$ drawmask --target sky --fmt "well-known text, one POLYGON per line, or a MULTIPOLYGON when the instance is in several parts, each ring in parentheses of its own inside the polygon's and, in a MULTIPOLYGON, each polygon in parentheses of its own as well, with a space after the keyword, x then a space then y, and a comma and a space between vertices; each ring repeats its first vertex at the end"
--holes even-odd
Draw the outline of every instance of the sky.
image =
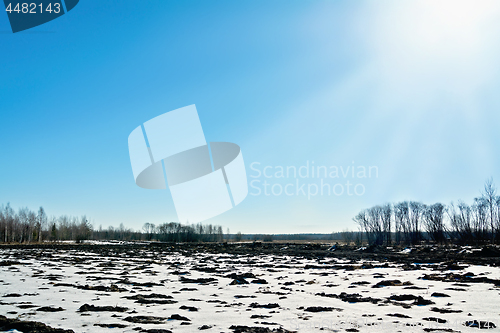
POLYGON ((128 152, 127 137, 139 124, 166 112, 195 103, 207 141, 230 141, 240 145, 247 173, 250 194, 240 205, 205 222, 245 233, 325 233, 358 228, 351 219, 361 210, 375 205, 406 200, 449 203, 460 199, 470 203, 480 192, 485 180, 492 176, 500 185, 500 133, 497 129, 500 122, 500 1, 463 1, 440 0, 322 1, 256 0, 248 1, 82 0, 71 12, 36 28, 12 34, 6 13, 0 14, 0 203, 37 210, 42 205, 49 215, 87 215, 95 227, 124 225, 139 230, 143 224, 178 221, 169 190, 146 190, 135 185, 128 152), (280 168, 303 172, 281 177, 280 168), (329 175, 317 177, 318 167, 326 167, 329 175))

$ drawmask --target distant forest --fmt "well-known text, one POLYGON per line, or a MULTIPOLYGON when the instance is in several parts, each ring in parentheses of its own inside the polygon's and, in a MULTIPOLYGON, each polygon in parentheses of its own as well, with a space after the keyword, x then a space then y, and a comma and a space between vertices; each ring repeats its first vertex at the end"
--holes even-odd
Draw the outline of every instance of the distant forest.
MULTIPOLYGON (((461 201, 447 205, 436 203, 429 205, 413 201, 407 201, 391 204, 378 205, 362 211, 352 219, 358 224, 360 232, 364 232, 366 239, 370 245, 390 245, 395 244, 412 245, 419 244, 424 241, 436 243, 452 243, 464 245, 474 245, 492 243, 500 243, 500 196, 497 196, 497 191, 492 179, 488 179, 485 183, 481 196, 474 199, 471 205, 461 201)), ((359 237, 360 233, 347 236, 351 238, 359 237)))
POLYGON ((235 241, 262 241, 285 240, 341 240, 341 233, 327 234, 291 234, 277 235, 230 233, 228 229, 225 234, 221 226, 209 224, 184 225, 177 222, 164 223, 159 225, 145 223, 141 230, 127 229, 122 223, 117 229, 111 226, 107 228, 94 228, 86 216, 76 217, 72 216, 48 217, 42 206, 37 212, 32 211, 27 208, 20 208, 17 212, 9 204, 0 206, 0 243, 33 243, 50 241, 54 242, 61 241, 72 241, 81 242, 87 240, 145 241, 178 242, 212 242, 235 241))
POLYGON ((0 243, 27 243, 67 241, 82 242, 86 240, 146 241, 177 242, 212 242, 235 241, 262 241, 285 240, 341 240, 341 233, 325 234, 289 234, 277 235, 230 233, 228 229, 224 234, 222 226, 207 224, 184 225, 177 222, 164 223, 159 225, 145 223, 141 230, 127 229, 122 223, 117 229, 111 226, 107 228, 94 228, 86 216, 76 217, 72 216, 48 217, 42 206, 37 212, 32 211, 27 208, 20 208, 17 212, 9 204, 0 206, 0 243))
POLYGON ((156 226, 150 223, 145 223, 141 231, 125 228, 122 223, 117 229, 111 226, 106 229, 100 227, 96 230, 85 216, 77 217, 64 215, 59 217, 48 218, 42 206, 37 213, 26 208, 21 208, 16 212, 9 204, 0 207, 0 242, 9 243, 28 243, 48 241, 65 241, 72 240, 78 242, 86 240, 107 240, 130 241, 152 240, 170 242, 194 242, 198 241, 219 242, 224 241, 224 235, 221 226, 205 225, 200 224, 192 225, 185 225, 175 222, 166 223, 156 226))

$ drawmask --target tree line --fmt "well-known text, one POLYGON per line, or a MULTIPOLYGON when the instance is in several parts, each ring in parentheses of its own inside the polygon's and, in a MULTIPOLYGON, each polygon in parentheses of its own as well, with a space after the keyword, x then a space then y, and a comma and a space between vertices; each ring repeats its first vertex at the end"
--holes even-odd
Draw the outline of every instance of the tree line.
POLYGON ((146 240, 154 240, 168 242, 222 242, 224 239, 224 235, 222 226, 214 225, 210 224, 204 225, 200 223, 190 225, 186 225, 176 222, 172 222, 168 223, 164 223, 157 226, 151 223, 145 223, 143 227, 143 233, 146 237, 146 240))
POLYGON ((137 241, 145 240, 152 241, 177 242, 222 242, 224 238, 223 230, 221 226, 209 224, 184 225, 177 222, 164 223, 157 226, 151 223, 145 223, 142 229, 138 231, 125 227, 122 222, 119 227, 100 228, 95 229, 86 216, 77 217, 64 215, 57 217, 48 217, 43 207, 40 207, 38 211, 33 211, 26 208, 21 208, 16 211, 8 204, 0 206, 0 242, 7 243, 29 243, 49 241, 72 241, 81 242, 85 240, 104 240, 137 241))
POLYGON ((437 203, 429 205, 414 201, 406 201, 390 204, 378 205, 361 211, 353 219, 365 236, 370 245, 418 244, 424 241, 431 241, 435 243, 453 242, 459 244, 473 244, 500 243, 500 196, 497 196, 497 191, 492 179, 488 179, 485 183, 481 196, 474 199, 470 205, 460 200, 457 204, 452 203, 448 205, 437 203))

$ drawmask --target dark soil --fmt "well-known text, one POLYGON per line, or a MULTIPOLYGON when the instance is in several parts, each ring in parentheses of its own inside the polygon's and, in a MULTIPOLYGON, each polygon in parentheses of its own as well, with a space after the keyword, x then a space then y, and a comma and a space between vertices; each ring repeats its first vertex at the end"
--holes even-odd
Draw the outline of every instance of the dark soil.
POLYGON ((292 331, 286 330, 282 328, 276 328, 272 329, 263 327, 251 327, 239 325, 233 325, 228 328, 234 331, 232 332, 234 333, 295 333, 292 331))
POLYGON ((268 308, 266 309, 278 308, 279 306, 279 304, 275 303, 264 304, 260 304, 255 302, 248 305, 252 308, 268 308))
POLYGON ((212 326, 208 325, 204 325, 200 327, 199 326, 198 330, 204 330, 212 328, 212 326))
POLYGON ((190 306, 186 306, 184 305, 180 307, 179 308, 179 309, 186 310, 194 312, 198 311, 198 308, 190 306))
MULTIPOLYGON (((419 269, 415 263, 423 263, 460 262, 462 266, 474 264, 483 265, 500 266, 500 251, 497 247, 485 246, 482 250, 469 253, 462 251, 460 246, 424 246, 416 247, 410 254, 398 252, 403 248, 388 249, 384 247, 373 247, 358 252, 356 247, 348 246, 339 246, 336 251, 328 251, 332 244, 286 243, 181 243, 168 243, 155 242, 147 244, 110 245, 70 244, 1 244, 2 248, 9 248, 33 250, 35 256, 44 256, 44 249, 65 251, 76 250, 93 252, 102 256, 115 257, 130 256, 134 253, 151 250, 158 254, 175 252, 179 252, 188 255, 192 253, 226 253, 238 255, 267 255, 271 254, 289 256, 297 256, 311 259, 318 258, 334 257, 355 260, 361 259, 378 261, 382 263, 389 262, 406 264, 409 269, 419 269)), ((21 263, 14 260, 0 261, 0 265, 17 265, 21 263)), ((332 268, 331 265, 318 265, 312 268, 332 268)), ((373 268, 368 265, 359 269, 373 268)), ((353 265, 352 270, 360 268, 353 265)))
POLYGON ((411 318, 410 316, 402 314, 396 313, 392 314, 386 314, 387 316, 401 318, 411 318))
POLYGON ((234 285, 249 284, 249 282, 248 282, 244 279, 234 279, 230 284, 230 285, 234 285))
POLYGON ((134 323, 145 324, 162 324, 167 318, 162 317, 146 316, 130 316, 123 319, 126 321, 134 323))
POLYGON ((381 299, 369 297, 364 297, 359 294, 355 293, 356 294, 348 294, 344 292, 341 293, 337 295, 338 294, 325 294, 323 291, 322 293, 318 293, 315 295, 324 297, 337 298, 345 302, 352 303, 365 302, 369 302, 375 304, 376 304, 381 301, 381 299))
POLYGON ((81 312, 94 311, 98 312, 101 311, 120 312, 124 312, 130 309, 126 308, 128 307, 110 306, 97 306, 86 304, 85 304, 80 307, 78 311, 81 312))
POLYGON ((254 319, 263 319, 270 318, 273 316, 267 315, 253 315, 249 318, 254 319))
POLYGON ((37 311, 48 312, 55 312, 64 311, 66 310, 61 307, 55 307, 45 306, 37 309, 37 311))
POLYGON ((314 307, 309 307, 304 309, 304 311, 311 312, 330 312, 335 310, 338 311, 343 311, 343 309, 336 308, 330 307, 312 306, 314 307))
POLYGON ((428 318, 423 318, 424 321, 427 321, 441 323, 446 323, 447 321, 447 320, 439 318, 433 317, 426 317, 428 318))
POLYGON ((185 283, 192 283, 203 284, 207 284, 219 281, 215 278, 202 278, 192 279, 181 276, 180 277, 180 282, 185 283))
POLYGON ((432 307, 430 311, 436 312, 444 314, 449 313, 459 313, 463 312, 462 310, 458 310, 448 309, 432 307))
POLYGON ((172 320, 188 321, 192 321, 186 317, 182 316, 178 314, 174 314, 172 315, 167 319, 172 320))
POLYGON ((430 295, 433 297, 451 297, 448 295, 443 293, 435 292, 430 295))
POLYGON ((97 323, 93 325, 95 326, 107 328, 124 328, 129 326, 127 325, 117 323, 107 324, 97 323))
POLYGON ((74 333, 74 330, 68 330, 56 328, 53 328, 49 326, 39 322, 29 321, 23 321, 16 319, 11 319, 4 316, 0 315, 0 331, 17 330, 21 332, 46 333, 74 333))

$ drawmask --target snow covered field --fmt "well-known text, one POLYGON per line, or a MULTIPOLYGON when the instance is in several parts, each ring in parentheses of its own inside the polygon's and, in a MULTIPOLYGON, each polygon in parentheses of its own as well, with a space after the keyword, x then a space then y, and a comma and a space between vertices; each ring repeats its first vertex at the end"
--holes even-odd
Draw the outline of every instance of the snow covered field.
POLYGON ((413 264, 333 257, 295 256, 276 254, 237 254, 176 251, 135 247, 129 249, 124 245, 122 250, 110 249, 95 251, 85 247, 52 248, 20 247, 0 248, 0 315, 25 321, 41 322, 55 328, 71 329, 76 332, 192 332, 200 330, 208 332, 265 332, 269 330, 252 330, 248 327, 261 327, 280 332, 294 331, 305 332, 477 332, 477 326, 490 327, 489 332, 499 332, 500 316, 500 268, 487 265, 471 265, 458 262, 413 264))

